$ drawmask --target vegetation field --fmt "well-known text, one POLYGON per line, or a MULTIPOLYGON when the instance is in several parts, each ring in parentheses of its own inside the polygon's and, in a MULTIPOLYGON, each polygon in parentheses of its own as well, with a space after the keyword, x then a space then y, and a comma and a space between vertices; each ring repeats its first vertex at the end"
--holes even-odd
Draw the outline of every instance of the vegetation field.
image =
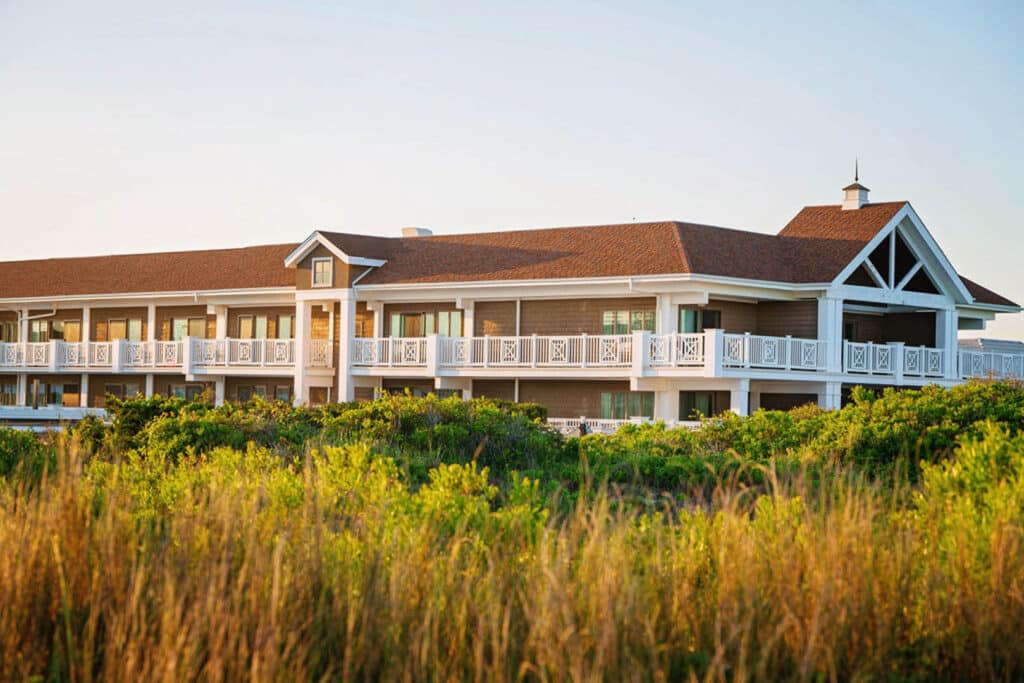
POLYGON ((301 410, 267 402, 223 408, 162 398, 113 403, 110 425, 91 419, 64 434, 43 438, 0 428, 0 679, 45 681, 410 680, 1024 680, 1024 389, 1001 383, 979 383, 951 389, 855 394, 852 404, 829 414, 811 407, 707 422, 697 431, 630 425, 615 435, 564 439, 543 425, 543 408, 482 400, 387 398, 370 403, 301 410))

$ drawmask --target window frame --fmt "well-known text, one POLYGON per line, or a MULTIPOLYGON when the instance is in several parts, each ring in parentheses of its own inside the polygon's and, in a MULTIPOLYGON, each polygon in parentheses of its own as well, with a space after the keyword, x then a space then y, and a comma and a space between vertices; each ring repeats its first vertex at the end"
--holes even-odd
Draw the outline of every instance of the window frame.
POLYGON ((331 288, 334 284, 334 259, 331 257, 322 257, 312 257, 310 269, 311 273, 311 288, 331 288), (318 283, 317 278, 317 265, 327 262, 327 283, 318 283))

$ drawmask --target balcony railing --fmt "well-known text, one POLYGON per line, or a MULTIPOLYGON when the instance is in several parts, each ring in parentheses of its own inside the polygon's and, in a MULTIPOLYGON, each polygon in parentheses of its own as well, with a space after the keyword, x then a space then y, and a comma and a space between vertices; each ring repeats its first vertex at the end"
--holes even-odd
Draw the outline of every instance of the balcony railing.
POLYGON ((483 337, 439 338, 439 367, 629 367, 632 362, 632 337, 628 335, 595 335, 549 336, 534 335, 514 337, 509 336, 483 337))
MULTIPOLYGON (((123 340, 100 342, 67 342, 56 340, 46 342, 12 343, 0 342, 0 368, 46 369, 53 371, 65 369, 78 370, 94 368, 115 371, 189 367, 199 369, 234 367, 269 368, 294 366, 295 341, 291 339, 202 339, 189 337, 181 341, 135 341, 123 340)), ((313 367, 333 367, 331 340, 309 339, 308 366, 313 367)))
POLYGON ((1000 379, 1004 378, 1015 379, 1024 378, 1024 354, 1012 354, 967 350, 959 350, 959 362, 960 376, 964 378, 981 378, 990 377, 1000 379))
POLYGON ((723 366, 734 368, 750 368, 817 371, 826 369, 826 342, 820 340, 743 334, 724 334, 724 345, 723 366))

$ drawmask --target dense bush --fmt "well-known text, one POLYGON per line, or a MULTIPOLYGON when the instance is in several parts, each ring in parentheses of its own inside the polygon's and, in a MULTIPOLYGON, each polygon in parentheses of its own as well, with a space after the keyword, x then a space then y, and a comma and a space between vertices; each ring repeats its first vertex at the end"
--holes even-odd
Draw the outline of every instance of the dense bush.
POLYGON ((36 435, 30 432, 0 427, 0 477, 8 477, 16 473, 25 479, 31 481, 36 481, 48 467, 52 469, 54 462, 53 449, 36 435))

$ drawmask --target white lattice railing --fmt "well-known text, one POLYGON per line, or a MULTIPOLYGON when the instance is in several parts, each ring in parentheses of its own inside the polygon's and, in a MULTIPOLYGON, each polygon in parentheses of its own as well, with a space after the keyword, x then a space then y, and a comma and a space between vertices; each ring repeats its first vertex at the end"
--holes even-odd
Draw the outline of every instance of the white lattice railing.
POLYGON ((987 377, 1013 379, 1024 379, 1024 355, 967 350, 959 350, 959 373, 962 378, 982 378, 987 377))
POLYGON ((154 349, 152 358, 154 366, 159 367, 175 367, 183 365, 184 353, 184 343, 181 341, 156 341, 152 344, 154 349))
MULTIPOLYGON (((588 433, 613 434, 624 425, 631 424, 642 424, 652 420, 644 418, 620 419, 595 419, 583 417, 585 418, 547 418, 547 424, 566 436, 580 436, 580 422, 586 422, 588 433)), ((701 421, 666 421, 666 428, 682 427, 694 429, 701 427, 701 421)))
POLYGON ((632 335, 573 335, 561 336, 534 335, 526 336, 438 337, 438 364, 443 367, 628 367, 632 362, 633 352, 632 335))
POLYGON ((904 375, 918 377, 942 377, 945 373, 944 363, 945 355, 942 349, 920 346, 922 347, 903 347, 903 365, 902 370, 904 375))
POLYGON ((123 367, 129 368, 146 367, 151 367, 153 364, 154 352, 153 342, 123 340, 120 344, 121 362, 123 367))
POLYGON ((84 367, 88 366, 88 345, 81 342, 58 342, 57 346, 58 354, 58 365, 62 367, 84 367))
POLYGON ((702 366, 705 362, 706 335, 702 333, 672 333, 670 334, 651 334, 649 338, 649 361, 651 366, 658 367, 687 366, 702 366))
POLYGON ((5 367, 23 367, 24 351, 23 345, 18 343, 2 342, 0 345, 0 366, 5 367))
POLYGON ((844 370, 851 373, 894 375, 894 347, 887 344, 875 344, 871 342, 864 343, 844 341, 844 352, 843 356, 844 370))
POLYGON ((90 342, 88 345, 88 363, 90 367, 99 367, 104 368, 113 366, 114 348, 112 342, 90 342))
POLYGON ((309 342, 308 350, 309 348, 308 366, 313 367, 329 368, 333 365, 332 342, 328 339, 311 339, 309 342))
POLYGON ((742 334, 723 334, 723 367, 728 367, 818 371, 826 369, 826 342, 814 339, 810 339, 742 334))
POLYGON ((425 367, 427 363, 427 339, 418 337, 387 337, 385 338, 357 338, 353 340, 352 353, 352 364, 358 366, 415 367, 425 367))

